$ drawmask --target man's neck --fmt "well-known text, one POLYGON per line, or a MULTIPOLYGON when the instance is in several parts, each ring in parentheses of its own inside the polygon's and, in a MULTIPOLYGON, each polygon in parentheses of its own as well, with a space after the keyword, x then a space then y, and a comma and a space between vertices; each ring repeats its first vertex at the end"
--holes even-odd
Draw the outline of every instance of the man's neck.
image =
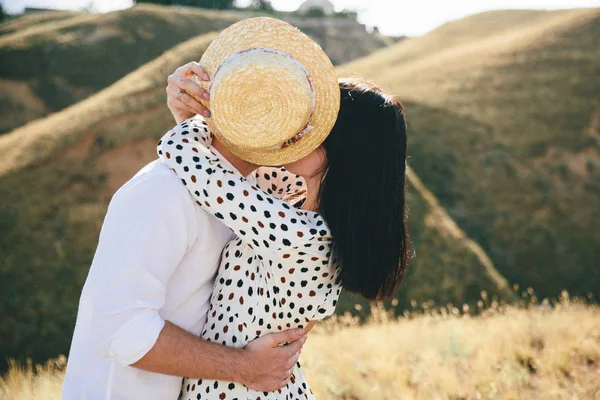
POLYGON ((242 176, 246 177, 256 169, 258 168, 258 165, 253 164, 240 158, 234 154, 228 149, 216 138, 214 138, 212 144, 213 147, 234 167, 239 171, 242 176))
POLYGON ((317 175, 310 178, 304 177, 307 189, 306 195, 306 199, 301 209, 305 210, 314 211, 318 211, 319 205, 318 195, 319 195, 320 188, 323 178, 322 173, 317 175))

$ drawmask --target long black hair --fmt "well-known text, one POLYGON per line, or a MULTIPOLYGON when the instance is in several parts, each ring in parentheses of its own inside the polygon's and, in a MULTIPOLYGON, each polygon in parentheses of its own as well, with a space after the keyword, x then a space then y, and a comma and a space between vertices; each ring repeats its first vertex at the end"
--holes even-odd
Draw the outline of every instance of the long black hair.
POLYGON ((340 269, 340 275, 344 289, 360 294, 369 299, 383 299, 392 295, 398 287, 404 275, 409 256, 409 239, 407 230, 405 185, 406 173, 407 131, 404 108, 401 103, 370 82, 352 79, 340 80, 341 102, 336 124, 323 144, 327 154, 324 178, 319 192, 319 211, 326 220, 334 238, 333 251, 340 269))

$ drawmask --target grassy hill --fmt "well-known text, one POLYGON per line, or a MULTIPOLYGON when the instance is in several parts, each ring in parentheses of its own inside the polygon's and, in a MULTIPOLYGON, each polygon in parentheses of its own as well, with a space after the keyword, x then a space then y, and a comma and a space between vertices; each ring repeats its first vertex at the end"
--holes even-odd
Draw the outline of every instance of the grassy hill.
MULTIPOLYGON (((243 18, 244 14, 238 14, 187 7, 168 7, 144 4, 127 9, 103 14, 71 13, 43 13, 20 18, 0 26, 0 135, 35 119, 63 109, 105 88, 135 69, 159 56, 165 51, 186 40, 211 31, 218 31, 243 18)), ((316 29, 314 20, 295 18, 293 23, 323 44, 334 59, 341 62, 360 57, 389 44, 385 38, 369 34, 363 29, 352 29, 348 32, 334 29, 316 29)), ((191 56, 183 60, 187 62, 194 60, 191 56)))
MULTIPOLYGON (((0 162, 0 230, 3 234, 0 252, 3 265, 0 271, 0 292, 6 296, 0 303, 0 314, 7 316, 0 327, 0 354, 15 356, 32 355, 41 360, 67 351, 73 326, 78 298, 93 255, 106 207, 114 191, 146 163, 155 159, 155 141, 174 124, 165 104, 164 86, 167 74, 190 57, 199 58, 215 34, 211 33, 184 42, 100 92, 62 111, 30 123, 0 138, 0 152, 5 155, 0 162)), ((498 274, 484 252, 457 227, 415 175, 411 172, 409 194, 411 232, 417 257, 413 261, 397 300, 400 311, 414 300, 419 303, 432 299, 440 304, 474 302, 483 289, 500 298, 510 298, 513 294, 505 280, 498 274)), ((339 311, 364 312, 355 310, 356 298, 347 295, 340 303, 339 311)))
MULTIPOLYGON (((534 399, 597 399, 600 394, 600 325, 600 308, 574 303, 565 298, 556 308, 534 307, 526 309, 489 307, 482 316, 472 317, 457 310, 443 310, 422 314, 412 313, 406 317, 395 319, 379 312, 367 324, 360 325, 346 318, 331 320, 319 325, 310 334, 301 356, 303 370, 317 398, 323 400, 385 400, 408 399, 417 400, 500 399, 511 400, 534 399)), ((31 366, 15 366, 0 381, 0 400, 60 399, 65 361, 63 357, 36 369, 31 366)))
MULTIPOLYGON (((7 132, 27 122, 57 111, 88 97, 113 83, 131 71, 159 56, 166 50, 194 36, 221 29, 237 21, 236 17, 225 13, 206 10, 182 8, 174 9, 151 5, 140 5, 129 9, 103 14, 79 14, 66 18, 38 24, 28 23, 31 19, 18 19, 7 24, 25 25, 22 29, 0 36, 0 114, 0 133, 7 132)), ((36 18, 44 18, 42 14, 36 18)))
POLYGON ((17 17, 13 17, 9 20, 0 24, 0 35, 5 35, 24 30, 34 26, 39 26, 51 22, 63 20, 79 15, 79 12, 71 11, 54 11, 52 12, 43 12, 26 14, 17 17))
POLYGON ((564 288, 575 294, 600 294, 600 92, 600 8, 558 11, 503 11, 480 14, 445 25, 422 37, 408 40, 386 50, 344 66, 344 71, 370 76, 403 99, 415 102, 409 113, 411 165, 461 227, 484 248, 502 274, 510 281, 533 287, 540 296, 555 296, 564 288))
MULTIPOLYGON (((482 291, 487 291, 487 296, 507 301, 516 301, 515 294, 510 287, 508 282, 496 269, 489 257, 481 247, 464 233, 452 219, 434 196, 423 184, 417 175, 411 170, 408 175, 408 184, 409 228, 415 257, 410 262, 407 274, 395 299, 385 305, 395 307, 398 313, 420 306, 430 307, 434 304, 459 306, 466 304, 473 306, 480 298, 482 291)), ((369 302, 358 296, 345 293, 340 300, 336 312, 341 314, 347 311, 365 318, 370 312, 369 302)))

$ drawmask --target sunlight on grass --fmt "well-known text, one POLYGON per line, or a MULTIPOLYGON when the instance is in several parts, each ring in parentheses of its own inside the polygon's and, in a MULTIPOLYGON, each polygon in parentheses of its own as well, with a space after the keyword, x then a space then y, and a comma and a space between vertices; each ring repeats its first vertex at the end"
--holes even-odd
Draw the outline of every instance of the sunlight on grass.
POLYGON ((5 400, 19 400, 60 399, 63 377, 66 364, 66 358, 61 356, 54 360, 50 360, 44 365, 34 365, 30 362, 26 365, 19 365, 14 362, 10 362, 10 371, 2 378, 0 378, 0 399, 5 400))
MULTIPOLYGON (((523 308, 493 304, 483 308, 480 315, 474 316, 455 307, 444 307, 433 310, 407 312, 403 317, 395 318, 381 308, 373 307, 371 319, 362 325, 349 315, 336 317, 324 322, 311 334, 301 357, 307 377, 317 398, 321 400, 346 399, 393 400, 404 399, 600 399, 600 307, 573 300, 564 292, 561 300, 553 305, 546 301, 523 308)), ((65 359, 60 358, 41 366, 18 366, 14 364, 8 374, 0 380, 0 398, 20 400, 59 399, 65 359)))

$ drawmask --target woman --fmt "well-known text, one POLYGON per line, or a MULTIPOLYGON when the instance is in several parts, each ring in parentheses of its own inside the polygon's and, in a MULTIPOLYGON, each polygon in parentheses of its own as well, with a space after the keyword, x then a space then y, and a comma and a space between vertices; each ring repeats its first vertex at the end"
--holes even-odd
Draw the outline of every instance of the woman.
MULTIPOLYGON (((271 189, 264 192, 224 166, 221 160, 208 149, 212 141, 208 127, 200 116, 184 121, 166 135, 159 144, 159 155, 180 177, 199 205, 229 226, 237 236, 224 250, 203 338, 231 346, 242 347, 251 340, 264 334, 292 327, 312 327, 316 321, 332 315, 342 286, 369 299, 381 299, 391 296, 400 283, 407 263, 409 243, 406 226, 405 188, 406 158, 406 126, 402 104, 369 82, 346 79, 340 81, 341 101, 337 122, 324 143, 306 157, 265 174, 261 171, 258 177, 271 183, 271 189), (306 193, 301 197, 285 170, 303 177, 306 193), (290 197, 298 201, 295 208, 281 199, 290 197)), ((291 372, 288 384, 276 393, 255 393, 238 383, 189 379, 184 380, 181 398, 258 399, 298 399, 313 398, 298 363, 291 372)), ((203 70, 196 64, 191 64, 177 71, 167 91, 170 95, 169 105, 176 119, 187 113, 209 113, 190 96, 182 97, 180 90, 195 91, 200 98, 202 91, 186 79, 190 72, 203 77, 203 70)))

